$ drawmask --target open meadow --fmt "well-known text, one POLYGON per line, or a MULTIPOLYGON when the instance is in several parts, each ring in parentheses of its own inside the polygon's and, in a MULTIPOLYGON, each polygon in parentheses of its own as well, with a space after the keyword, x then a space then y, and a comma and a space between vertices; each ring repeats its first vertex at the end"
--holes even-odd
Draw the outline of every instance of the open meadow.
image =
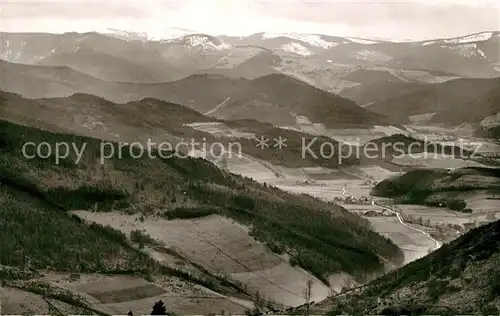
MULTIPOLYGON (((405 252, 405 264, 418 259, 440 246, 430 235, 445 241, 458 236, 456 230, 444 231, 440 229, 457 225, 462 227, 468 223, 485 223, 500 217, 500 213, 495 211, 500 205, 500 200, 494 200, 486 194, 482 196, 475 195, 465 198, 468 206, 474 210, 473 214, 458 213, 444 208, 435 208, 418 205, 399 205, 395 206, 402 216, 398 216, 377 205, 342 204, 343 207, 368 219, 375 231, 389 238, 405 252), (414 223, 421 219, 422 225, 414 223)), ((369 197, 374 183, 402 174, 375 164, 364 165, 337 170, 318 167, 302 168, 287 168, 270 164, 247 155, 225 159, 225 167, 231 172, 240 174, 296 194, 307 194, 328 201, 349 196, 356 198, 369 197)), ((395 127, 375 127, 371 129, 348 129, 338 130, 326 129, 320 124, 313 124, 305 117, 298 117, 298 123, 301 130, 316 135, 325 135, 339 141, 356 145, 361 145, 373 139, 398 133, 408 134, 395 127)), ((443 154, 423 153, 395 158, 392 162, 397 165, 424 168, 456 168, 484 166, 474 161, 455 158, 443 154)), ((451 132, 443 128, 421 128, 408 128, 411 135, 418 134, 419 138, 450 145, 455 143, 455 137, 466 135, 470 131, 463 129, 451 132)), ((195 128, 200 128, 215 135, 230 135, 234 137, 250 137, 254 135, 241 135, 238 131, 230 129, 219 124, 210 123, 203 126, 199 125, 195 128)), ((260 286, 267 291, 274 292, 268 288, 273 286, 269 282, 264 286, 252 272, 239 272, 231 275, 236 279, 256 287, 260 286)), ((267 274, 279 277, 281 271, 286 271, 278 267, 263 267, 267 274)), ((465 138, 461 143, 466 150, 473 145, 477 146, 476 139, 465 138)), ((482 149, 495 150, 487 141, 482 149)), ((295 286, 301 286, 298 280, 295 286)))
POLYGON ((213 274, 220 275, 230 279, 239 281, 252 293, 259 291, 260 296, 286 306, 301 305, 304 300, 300 291, 309 279, 314 281, 313 290, 316 300, 324 299, 329 293, 328 287, 314 277, 303 270, 292 267, 285 258, 273 253, 264 245, 250 237, 248 228, 222 216, 214 215, 204 218, 188 220, 168 220, 160 218, 146 218, 141 221, 139 216, 116 213, 98 213, 83 211, 74 213, 86 220, 110 226, 123 232, 128 235, 135 230, 143 230, 166 247, 176 249, 182 249, 181 255, 196 263, 204 266, 213 274))
POLYGON ((404 217, 410 217, 414 219, 422 218, 423 222, 427 222, 431 225, 458 225, 463 226, 463 224, 471 222, 471 215, 463 213, 457 212, 445 208, 422 206, 424 205, 413 205, 397 205, 396 208, 402 213, 404 217))
POLYGON ((405 265, 426 255, 431 251, 436 249, 436 242, 424 234, 408 226, 401 223, 397 216, 393 217, 374 217, 368 218, 374 230, 379 233, 389 238, 404 251, 405 259, 405 265))

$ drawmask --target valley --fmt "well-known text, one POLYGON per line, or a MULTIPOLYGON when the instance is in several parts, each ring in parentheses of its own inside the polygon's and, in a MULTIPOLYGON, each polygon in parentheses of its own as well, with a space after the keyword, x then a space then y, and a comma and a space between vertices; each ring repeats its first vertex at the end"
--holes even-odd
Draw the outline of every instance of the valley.
MULTIPOLYGON (((371 196, 374 185, 389 178, 398 177, 404 168, 417 169, 427 168, 431 170, 437 167, 434 160, 413 158, 406 164, 398 160, 370 159, 361 164, 345 165, 335 169, 321 166, 308 166, 296 167, 277 164, 261 153, 259 158, 246 154, 243 146, 243 154, 211 157, 201 150, 190 151, 189 155, 207 158, 222 169, 257 181, 264 185, 295 194, 311 196, 326 202, 335 202, 350 212, 364 218, 375 232, 388 238, 402 250, 405 264, 418 260, 474 227, 497 220, 500 214, 497 201, 491 199, 486 192, 482 196, 472 192, 467 200, 467 206, 474 209, 472 214, 459 213, 441 208, 419 205, 395 204, 383 198, 371 196)), ((113 228, 127 236, 133 231, 143 231, 168 249, 176 249, 174 258, 153 247, 147 252, 159 262, 183 270, 187 269, 184 262, 193 262, 207 269, 207 273, 229 279, 243 285, 246 291, 258 294, 276 308, 287 308, 303 304, 300 288, 309 280, 313 280, 313 301, 318 302, 331 296, 333 292, 339 293, 346 287, 356 283, 347 272, 328 275, 329 285, 307 272, 290 264, 290 257, 273 253, 268 247, 252 237, 251 227, 217 215, 196 219, 184 219, 166 220, 156 216, 128 215, 120 211, 102 213, 86 210, 73 209, 73 214, 86 221, 113 228)), ((179 131, 187 135, 196 135, 191 131, 198 131, 218 138, 223 137, 235 141, 255 138, 258 132, 242 122, 209 122, 200 114, 192 113, 196 123, 178 124, 171 125, 165 132, 173 140, 180 136, 179 131)), ((399 132, 414 135, 419 128, 402 126, 380 128, 377 135, 377 129, 344 129, 338 139, 343 144, 353 146, 348 140, 355 139, 362 146, 377 139, 388 139, 399 132), (368 140, 360 143, 359 138, 363 135, 368 140)), ((205 303, 229 311, 245 310, 238 299, 226 295, 220 298, 196 296, 196 307, 178 306, 174 297, 170 306, 173 310, 200 311, 206 308, 205 303)), ((104 310, 117 312, 124 303, 99 300, 98 306, 104 310)), ((299 128, 308 131, 308 125, 297 124, 297 127, 283 127, 287 137, 300 137, 299 128)), ((456 168, 466 168, 469 162, 458 158, 450 158, 457 161, 456 168)), ((142 299, 146 305, 153 297, 170 303, 164 294, 142 299)), ((452 137, 454 131, 440 130, 441 138, 452 137)), ((141 299, 133 299, 127 303, 141 308, 141 299)), ((423 129, 418 134, 422 139, 433 133, 423 129)), ((200 273, 198 268, 188 268, 190 272, 200 273)), ((85 104, 92 98, 80 99, 85 104)), ((449 168, 450 164, 443 164, 440 168, 449 168)), ((112 134, 118 125, 107 132, 112 134)), ((43 126, 50 121, 39 121, 43 126)), ((335 137, 333 129, 328 136, 335 137)), ((97 131, 90 128, 91 135, 97 131)), ((262 133, 266 129, 258 128, 262 133)), ((476 166, 485 166, 476 162, 476 166)), ((151 99, 148 104, 155 104, 151 99)), ((63 129, 69 128, 58 124, 63 129)), ((294 143, 290 138, 288 144, 294 143)), ((430 152, 422 154, 434 155, 430 152)))
MULTIPOLYGON (((257 295, 276 308, 300 305, 300 287, 309 280, 314 280, 315 299, 322 300, 328 296, 331 288, 340 290, 346 278, 361 277, 347 254, 374 261, 370 273, 377 271, 386 264, 381 262, 358 242, 371 235, 375 236, 381 252, 386 252, 392 265, 399 265, 399 251, 392 243, 370 231, 368 222, 333 204, 327 204, 311 197, 290 195, 266 183, 264 187, 240 176, 223 174, 214 166, 205 169, 203 161, 178 159, 164 161, 134 160, 129 157, 106 162, 107 167, 98 167, 98 140, 78 139, 91 144, 80 163, 71 168, 71 157, 62 167, 45 160, 29 161, 13 149, 21 139, 15 136, 21 134, 28 139, 62 139, 73 136, 51 134, 3 122, 2 149, 8 154, 2 156, 2 182, 8 192, 26 191, 35 202, 68 210, 86 222, 82 227, 94 223, 109 230, 109 235, 127 245, 127 237, 135 231, 142 231, 146 234, 138 249, 146 263, 155 267, 150 273, 154 275, 177 274, 192 282, 224 292, 237 293, 247 299, 257 295), (347 235, 343 228, 337 232, 331 228, 337 225, 332 215, 346 225, 360 228, 357 239, 346 240, 346 245, 338 244, 340 240, 330 234, 347 235), (238 186, 229 188, 240 181, 254 183, 226 202, 224 196, 236 194, 238 186), (166 182, 153 184, 148 176, 140 174, 150 168, 156 178, 162 174, 166 182), (174 185, 183 174, 193 178, 182 185, 174 185), (339 260, 323 257, 325 253, 340 253, 339 260), (205 177, 199 171, 211 173, 209 183, 198 182, 205 177), (318 252, 323 247, 332 248, 332 252, 318 252), (100 191, 99 202, 93 201, 94 195, 100 191), (313 205, 324 210, 305 210, 313 205), (291 230, 284 222, 295 221, 291 230), (184 168, 200 170, 196 173, 186 172, 184 168), (168 219, 170 212, 181 217, 168 219), (167 189, 169 199, 159 192, 167 189), (13 165, 16 169, 16 174, 7 170, 13 165), (164 256, 162 248, 174 256, 164 256), (301 222, 312 215, 312 222, 301 222), (282 211, 268 213, 274 207, 282 211), (317 255, 318 261, 306 260, 317 255), (207 195, 213 197, 213 202, 207 201, 207 195), (314 224, 317 220, 324 222, 320 225, 314 224), (150 250, 143 252, 145 244, 150 250), (267 225, 276 226, 272 231, 267 225), (283 208, 289 202, 290 209, 283 208), (156 164, 160 169, 153 171, 156 164), (246 195, 256 196, 254 200, 246 195), (137 212, 143 215, 129 215, 137 212)), ((44 258, 31 256, 29 267, 43 267, 44 258)), ((102 264, 95 267, 88 267, 81 271, 103 272, 113 268, 102 264)), ((99 300, 86 306, 108 305, 107 301, 99 300)), ((143 271, 132 265, 130 273, 143 271)), ((54 210, 63 218, 67 216, 62 210, 54 210)), ((82 269, 77 265, 70 269, 76 273, 82 269)), ((13 218, 9 225, 17 225, 13 218)), ((22 241, 13 239, 14 244, 22 241)))
MULTIPOLYGON (((380 205, 372 205, 371 201, 376 203, 379 198, 371 196, 372 184, 401 174, 375 165, 371 166, 367 165, 336 170, 316 168, 284 169, 257 161, 248 157, 232 157, 225 160, 225 166, 229 171, 246 176, 295 194, 306 194, 328 201, 336 201, 351 212, 362 215, 369 214, 367 218, 371 223, 375 231, 388 237, 405 251, 406 263, 423 257, 446 242, 457 237, 472 226, 481 225, 499 219, 500 215, 498 200, 488 199, 488 195, 472 193, 466 201, 475 214, 466 214, 444 209, 419 205, 405 205, 391 204, 387 206, 387 201, 382 200, 380 205), (366 202, 355 202, 341 203, 347 196, 357 200, 366 199, 366 202), (446 232, 447 227, 459 227, 451 233, 446 232), (420 225, 414 224, 417 218, 420 225), (430 229, 433 237, 426 231, 430 229), (387 209, 390 214, 384 214, 387 209)), ((393 163, 402 167, 440 169, 456 168, 487 167, 477 162, 452 157, 437 153, 425 152, 418 155, 406 155, 410 160, 405 164, 404 159, 392 160, 393 163), (445 161, 438 165, 437 161, 445 161)), ((338 140, 349 138, 358 140, 362 131, 373 140, 378 134, 369 130, 343 130, 338 140)), ((215 135, 229 134, 233 137, 247 137, 234 130, 229 133, 219 124, 220 130, 212 125, 206 130, 215 135)), ((441 128, 442 137, 453 137, 453 131, 441 128)), ((432 135, 420 132, 419 137, 423 139, 432 135)), ((488 145, 488 140, 470 139, 474 142, 485 141, 488 145)), ((410 126, 408 130, 414 131, 420 127, 410 126)), ((463 143, 467 144, 469 139, 463 138, 463 143)), ((195 128, 204 126, 198 123, 195 128)), ((395 128, 388 131, 399 131, 395 128)), ((384 135, 393 135, 389 132, 384 135)))
POLYGON ((477 299, 459 307, 460 296, 484 297, 488 311, 499 311, 498 286, 484 276, 498 272, 497 229, 500 218, 500 143, 497 136, 500 87, 499 56, 493 47, 500 44, 500 32, 485 32, 456 38, 403 42, 311 34, 258 33, 241 37, 192 34, 167 40, 130 39, 126 33, 2 33, 0 57, 0 238, 0 299, 3 313, 68 314, 149 314, 154 303, 161 300, 168 311, 177 314, 259 315, 265 313, 392 313, 393 309, 439 313, 446 309, 466 313, 478 311, 477 299), (51 149, 74 148, 63 156, 51 149), (481 244, 483 238, 496 245, 492 248, 481 244))

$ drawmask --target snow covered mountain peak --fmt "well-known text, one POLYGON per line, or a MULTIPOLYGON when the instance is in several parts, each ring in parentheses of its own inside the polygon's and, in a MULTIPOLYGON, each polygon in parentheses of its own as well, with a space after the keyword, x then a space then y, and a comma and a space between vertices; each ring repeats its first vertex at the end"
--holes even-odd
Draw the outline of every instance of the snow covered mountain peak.
POLYGON ((263 33, 262 36, 263 39, 271 39, 279 37, 284 37, 288 38, 292 40, 299 41, 306 43, 314 47, 322 48, 326 49, 336 47, 339 43, 338 42, 326 41, 321 35, 313 34, 285 33, 263 33))
POLYGON ((361 38, 353 37, 349 37, 345 39, 347 39, 354 43, 360 44, 364 44, 368 45, 380 43, 378 41, 370 40, 361 38))
POLYGON ((121 29, 107 28, 97 32, 104 35, 117 38, 128 41, 132 40, 151 41, 157 41, 166 42, 173 41, 188 35, 196 33, 195 31, 182 28, 172 27, 161 29, 149 29, 145 31, 141 32, 137 32, 129 31, 121 29))
POLYGON ((200 48, 210 50, 220 50, 227 49, 231 48, 231 45, 223 42, 219 39, 213 36, 202 34, 192 34, 183 37, 183 41, 185 45, 191 47, 196 48, 200 48))
POLYGON ((314 54, 308 49, 301 44, 297 42, 292 42, 282 46, 281 49, 287 52, 288 52, 301 56, 310 56, 314 54))
POLYGON ((482 42, 487 41, 491 39, 495 36, 500 36, 500 32, 480 32, 482 33, 478 33, 460 37, 444 39, 428 41, 422 43, 423 46, 439 43, 450 44, 466 44, 471 43, 482 42))
POLYGON ((149 37, 147 32, 133 32, 116 29, 110 28, 107 29, 101 33, 103 34, 112 37, 128 41, 137 40, 144 41, 148 41, 149 37))

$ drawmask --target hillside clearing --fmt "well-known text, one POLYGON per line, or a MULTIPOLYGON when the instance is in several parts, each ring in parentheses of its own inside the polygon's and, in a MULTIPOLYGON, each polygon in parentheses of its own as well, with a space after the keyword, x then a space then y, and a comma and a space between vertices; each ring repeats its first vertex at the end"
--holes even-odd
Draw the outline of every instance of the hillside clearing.
POLYGON ((147 218, 143 221, 139 221, 139 216, 116 213, 95 213, 84 211, 73 212, 85 220, 93 221, 103 225, 108 225, 123 232, 128 235, 131 231, 139 229, 147 231, 150 236, 164 243, 167 248, 182 249, 181 254, 193 261, 206 267, 213 273, 243 282, 251 293, 259 292, 262 296, 287 306, 301 304, 303 300, 301 296, 300 288, 306 284, 307 280, 314 280, 318 299, 323 299, 327 297, 329 289, 318 280, 306 272, 293 267, 283 258, 273 253, 262 244, 251 238, 248 234, 248 230, 228 219, 217 215, 199 219, 187 220, 166 220, 159 218, 147 218))

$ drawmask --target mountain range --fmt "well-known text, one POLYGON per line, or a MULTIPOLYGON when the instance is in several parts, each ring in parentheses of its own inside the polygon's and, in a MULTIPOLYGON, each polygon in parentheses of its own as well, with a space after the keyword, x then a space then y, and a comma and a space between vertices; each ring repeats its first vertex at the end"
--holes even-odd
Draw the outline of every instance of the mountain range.
POLYGON ((4 60, 20 63, 54 65, 65 65, 102 79, 117 81, 142 82, 158 82, 179 79, 196 71, 214 68, 223 68, 241 63, 262 51, 273 51, 282 59, 280 63, 284 70, 295 71, 289 59, 307 59, 326 68, 331 64, 352 64, 377 65, 397 69, 432 71, 439 71, 464 76, 479 77, 492 77, 498 74, 496 68, 500 60, 500 56, 497 49, 500 39, 499 32, 484 32, 464 37, 422 42, 397 43, 311 34, 278 34, 260 33, 245 37, 214 36, 203 34, 191 34, 178 38, 156 41, 125 40, 108 35, 96 33, 76 33, 54 34, 30 33, 2 33, 2 49, 0 56, 4 60), (120 73, 122 66, 131 71, 120 73), (106 68, 98 66, 106 60, 106 68))
MULTIPOLYGON (((266 76, 282 74, 306 83, 310 86, 349 98, 364 106, 370 105, 370 110, 386 116, 397 117, 397 112, 389 115, 383 104, 389 109, 396 108, 392 103, 404 101, 404 95, 425 89, 435 89, 436 84, 464 77, 489 78, 499 76, 500 55, 498 49, 500 32, 485 32, 457 38, 418 42, 395 43, 386 41, 307 34, 282 34, 260 33, 245 37, 214 36, 203 34, 191 34, 178 38, 155 41, 142 40, 110 34, 84 33, 45 34, 41 33, 1 33, 2 49, 0 53, 2 72, 1 89, 34 98, 45 97, 68 96, 74 93, 91 93, 119 103, 151 97, 183 104, 201 112, 210 111, 228 99, 214 114, 224 118, 255 118, 255 106, 266 113, 267 122, 283 125, 294 121, 293 113, 303 113, 310 104, 292 105, 285 94, 279 96, 280 102, 268 91, 262 96, 252 95, 251 91, 261 89, 264 85, 274 92, 274 85, 284 87, 283 77, 277 76, 259 79, 266 76), (202 101, 192 98, 193 93, 203 93, 202 101), (236 111, 231 103, 245 104, 236 111)), ((321 104, 348 104, 341 99, 304 86, 296 89, 290 78, 286 88, 297 92, 296 98, 317 94, 321 104)), ((388 124, 385 120, 357 109, 363 124, 388 124)), ((333 111, 323 109, 310 119, 315 123, 326 123, 317 114, 333 111)), ((420 114, 424 109, 412 110, 397 106, 410 114, 420 114)), ((339 118, 336 122, 352 123, 348 118, 339 118)))
POLYGON ((0 33, 0 238, 1 309, 13 314, 24 311, 23 298, 31 302, 30 310, 38 314, 93 313, 113 316, 133 307, 135 313, 147 314, 153 299, 163 299, 168 309, 199 315, 214 306, 232 314, 253 314, 280 309, 282 313, 378 314, 421 313, 498 313, 498 218, 496 197, 500 184, 497 159, 486 152, 475 157, 455 143, 444 143, 442 133, 461 129, 484 147, 495 148, 495 140, 474 137, 496 137, 500 123, 500 32, 484 32, 455 38, 405 42, 309 34, 260 33, 240 37, 192 33, 166 39, 151 40, 146 34, 109 30, 105 33, 0 33), (157 144, 135 156, 135 146, 167 142, 169 158, 157 144), (67 143, 75 147, 63 157, 55 156, 51 150, 67 143), (119 149, 119 154, 104 158, 103 148, 119 149), (395 143, 403 143, 402 157, 396 159, 395 143), (26 149, 26 144, 47 144, 46 149, 26 149), (321 153, 320 157, 303 153, 308 141, 312 153, 321 153), (445 157, 426 157, 439 151, 452 155, 445 157), (376 157, 367 155, 372 145, 377 146, 376 157), (230 151, 235 142, 240 151, 235 157, 230 151), (428 135, 437 140, 427 144, 428 135))
POLYGON ((109 82, 83 74, 65 66, 43 66, 18 64, 0 61, 2 79, 0 88, 6 91, 14 92, 30 98, 63 97, 76 93, 85 93, 94 94, 116 102, 126 102, 151 97, 185 105, 203 113, 225 119, 257 119, 277 125, 295 125, 297 115, 306 115, 313 123, 321 123, 329 127, 348 125, 382 125, 387 124, 385 117, 368 111, 359 107, 352 101, 321 90, 291 77, 281 74, 272 74, 251 80, 245 79, 231 79, 222 75, 202 74, 193 75, 174 82, 151 84, 109 82))

